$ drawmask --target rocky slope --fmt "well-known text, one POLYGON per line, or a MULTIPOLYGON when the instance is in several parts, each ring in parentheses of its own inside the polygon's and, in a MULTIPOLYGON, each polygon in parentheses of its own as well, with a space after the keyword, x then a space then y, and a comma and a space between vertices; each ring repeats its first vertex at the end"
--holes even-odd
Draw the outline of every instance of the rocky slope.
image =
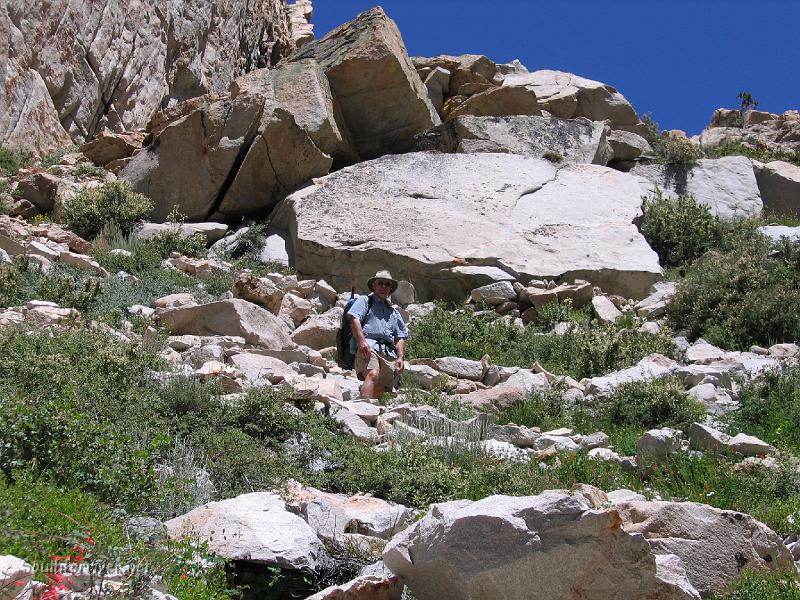
MULTIPOLYGON (((800 214, 800 167, 785 160, 760 161, 743 155, 699 158, 709 149, 733 140, 789 158, 796 149, 796 114, 748 113, 736 128, 721 111, 697 141, 675 133, 654 138, 625 97, 611 85, 553 70, 530 72, 517 61, 502 66, 481 55, 409 57, 395 23, 377 7, 315 41, 309 29, 310 1, 152 4, 39 3, 0 7, 0 51, 6 84, 0 99, 0 144, 40 154, 76 142, 87 142, 49 168, 37 164, 2 179, 0 227, 0 291, 19 300, 0 307, 0 334, 25 338, 98 331, 132 353, 155 346, 159 363, 136 373, 157 391, 175 381, 193 391, 214 389, 213 401, 182 397, 167 407, 194 426, 247 409, 223 426, 235 442, 208 452, 200 445, 175 460, 162 450, 152 464, 154 497, 183 485, 180 502, 142 516, 153 539, 200 540, 243 582, 288 580, 310 599, 398 599, 405 588, 417 598, 693 599, 726 592, 748 570, 794 572, 800 549, 789 497, 769 509, 736 496, 715 507, 715 491, 687 487, 726 472, 719 489, 746 480, 753 495, 777 478, 790 495, 797 483, 798 458, 784 448, 786 431, 754 435, 731 420, 763 382, 798 368, 798 337, 730 349, 672 331, 666 315, 685 282, 664 281, 664 251, 641 232, 643 197, 693 195, 716 225, 741 217, 800 214), (366 278, 385 267, 402 281, 392 300, 412 326, 412 346, 437 348, 406 362, 401 391, 379 402, 360 398, 358 378, 335 363, 336 335, 351 288, 363 293, 366 278), (111 185, 126 191, 103 216, 107 227, 93 240, 83 239, 58 220, 111 185), (242 474, 225 496, 222 479, 248 472, 247 466, 217 467, 238 454, 288 468, 254 482, 242 474), (152 198, 153 209, 132 237, 123 236, 118 222, 134 190, 152 198), (563 422, 518 424, 535 402, 544 402, 563 422), (653 412, 633 426, 603 421, 612 403, 620 421, 645 405, 653 412), (486 346, 469 354, 443 351, 473 334, 486 346), (305 421, 325 424, 273 435, 269 427, 305 421), (353 456, 386 461, 354 475, 353 456), (676 163, 663 149, 668 142, 695 159, 676 163), (784 537, 732 505, 757 509, 784 537), (387 499, 395 481, 404 481, 403 502, 387 499), (697 463, 708 469, 675 485, 697 463), (333 571, 334 585, 311 585, 333 571), (246 218, 269 224, 241 227, 246 218)), ((52 593, 24 560, 1 556, 0 595, 52 593)), ((794 314, 792 290, 778 290, 785 308, 754 313, 765 340, 794 314)), ((790 247, 764 243, 769 260, 780 260, 787 282, 796 267, 790 247)), ((75 597, 102 595, 73 563, 75 597)), ((800 239, 797 227, 771 226, 759 230, 774 238, 800 239)), ((122 593, 131 587, 126 566, 107 575, 122 593)), ((740 258, 736 283, 748 288, 752 264, 740 258)), ((155 577, 143 587, 150 598, 170 597, 155 577)), ((174 435, 134 422, 155 439, 174 435)), ((6 449, 27 438, 9 434, 6 449)))

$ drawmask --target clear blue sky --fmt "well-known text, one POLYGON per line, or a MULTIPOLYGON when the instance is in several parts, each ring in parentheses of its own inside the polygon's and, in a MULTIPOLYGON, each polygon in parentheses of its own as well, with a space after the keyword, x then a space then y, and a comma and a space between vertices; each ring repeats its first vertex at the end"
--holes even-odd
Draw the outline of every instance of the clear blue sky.
POLYGON ((789 109, 800 109, 800 0, 767 0, 745 2, 738 0, 520 0, 491 1, 463 0, 315 0, 313 21, 317 38, 373 6, 381 5, 398 24, 410 55, 424 56, 471 53, 484 54, 496 62, 507 62, 518 57, 530 70, 549 69, 567 71, 614 86, 629 99, 640 115, 650 112, 663 129, 683 129, 693 135, 706 127, 714 108, 737 106, 736 94, 746 89, 759 103, 759 109, 779 113, 789 109))

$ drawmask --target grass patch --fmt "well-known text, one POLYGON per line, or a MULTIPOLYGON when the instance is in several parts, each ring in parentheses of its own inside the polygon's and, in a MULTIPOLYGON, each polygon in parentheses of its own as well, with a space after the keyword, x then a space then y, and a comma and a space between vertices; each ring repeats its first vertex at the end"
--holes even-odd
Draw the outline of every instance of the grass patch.
POLYGON ((496 364, 529 368, 536 360, 548 370, 557 374, 571 375, 577 379, 599 375, 635 364, 639 360, 650 353, 675 354, 672 340, 666 332, 655 336, 630 330, 619 330, 615 326, 584 323, 575 323, 573 328, 564 335, 545 335, 532 326, 522 329, 485 315, 456 314, 440 306, 413 324, 411 334, 414 340, 409 349, 409 358, 456 356, 476 360, 488 353, 496 364))
POLYGON ((747 570, 727 593, 710 595, 710 600, 800 600, 800 589, 797 574, 792 572, 772 571, 759 571, 747 570))
POLYGON ((762 468, 746 471, 738 471, 734 468, 737 461, 727 457, 711 455, 693 456, 683 453, 674 454, 668 461, 655 466, 647 485, 667 499, 685 500, 703 503, 723 509, 744 512, 763 522, 781 535, 798 532, 798 524, 791 517, 800 510, 800 476, 790 461, 783 462, 777 471, 762 468))
POLYGON ((752 146, 746 143, 738 142, 727 142, 716 146, 712 146, 704 148, 704 152, 707 158, 718 158, 729 156, 741 155, 765 163, 779 160, 795 164, 800 166, 800 150, 791 151, 781 150, 772 150, 752 146))

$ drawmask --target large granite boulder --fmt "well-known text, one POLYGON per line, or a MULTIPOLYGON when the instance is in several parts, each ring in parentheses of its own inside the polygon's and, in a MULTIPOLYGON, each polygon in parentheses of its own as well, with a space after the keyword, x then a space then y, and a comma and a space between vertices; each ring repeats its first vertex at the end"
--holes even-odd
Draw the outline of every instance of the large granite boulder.
POLYGON ((455 118, 418 136, 415 142, 415 150, 431 150, 449 153, 467 153, 484 152, 517 154, 539 158, 559 154, 565 163, 588 163, 605 165, 612 155, 606 139, 606 126, 600 122, 593 122, 583 118, 568 120, 548 115, 535 116, 482 117, 464 116, 455 118))
POLYGON ((270 66, 294 49, 286 4, 280 0, 261 0, 243 5, 235 0, 199 0, 190 4, 154 1, 97 3, 86 0, 59 0, 4 4, 0 14, 0 75, 5 84, 0 91, 0 145, 22 148, 38 155, 90 138, 105 127, 118 131, 143 127, 157 109, 165 105, 210 92, 222 92, 239 75, 254 68, 270 66))
POLYGON ((297 347, 289 338, 290 331, 285 323, 267 310, 250 302, 240 299, 230 299, 202 305, 181 306, 164 310, 157 315, 160 320, 173 335, 190 335, 207 336, 211 335, 240 336, 248 343, 270 350, 289 350, 297 347))
POLYGON ((438 115, 429 99, 427 89, 412 65, 396 24, 378 7, 361 14, 354 20, 335 29, 321 39, 307 44, 292 56, 290 60, 316 59, 323 68, 328 78, 335 99, 342 111, 343 125, 349 130, 357 152, 364 158, 372 158, 390 152, 403 152, 411 146, 414 135, 441 123, 438 115))
POLYGON ((332 102, 313 64, 305 63, 273 69, 260 69, 237 79, 232 85, 230 94, 192 100, 158 117, 157 135, 153 143, 133 157, 120 174, 138 191, 152 198, 156 204, 153 217, 162 221, 175 207, 190 220, 234 218, 268 212, 276 202, 311 178, 328 173, 333 160, 316 145, 314 138, 331 151, 346 153, 347 144, 335 124, 332 102), (305 105, 297 100, 298 95, 307 94, 305 105))
POLYGON ((534 92, 538 98, 540 107, 556 116, 569 119, 583 117, 596 121, 609 120, 613 129, 620 129, 641 134, 646 134, 635 110, 625 97, 614 88, 606 84, 588 79, 569 73, 551 70, 542 70, 529 73, 507 75, 503 82, 503 87, 523 87, 534 92))
POLYGON ((265 564, 287 569, 299 570, 304 569, 314 570, 328 558, 323 544, 312 527, 300 517, 288 511, 284 502, 278 495, 268 492, 256 492, 221 501, 208 503, 165 523, 171 539, 188 539, 207 543, 209 551, 228 559, 265 564))
POLYGON ((782 161, 773 161, 765 164, 754 162, 755 175, 765 210, 771 213, 800 216, 800 166, 782 161))
POLYGON ((730 586, 745 569, 794 569, 792 556, 778 535, 762 523, 746 514, 723 510, 692 502, 634 501, 614 504, 623 521, 622 526, 627 533, 644 535, 655 554, 675 554, 683 560, 689 581, 704 597, 713 592, 718 593, 730 586))
POLYGON ((343 169, 286 198, 272 222, 290 231, 295 253, 295 266, 302 275, 322 276, 338 289, 360 288, 378 270, 391 265, 393 276, 413 282, 420 302, 438 298, 461 300, 485 281, 479 276, 487 267, 507 273, 514 279, 548 278, 585 279, 609 292, 640 299, 661 276, 658 260, 632 222, 641 214, 641 197, 645 191, 636 177, 597 165, 557 165, 545 160, 505 154, 458 154, 414 153, 384 157, 343 169))
POLYGON ((717 159, 701 159, 690 165, 639 164, 630 172, 650 182, 652 192, 657 187, 668 197, 691 194, 700 204, 708 205, 712 213, 724 218, 760 216, 763 206, 751 159, 741 156, 730 156, 717 159))
POLYGON ((476 502, 463 500, 433 505, 425 516, 413 526, 393 538, 383 552, 384 563, 404 581, 418 600, 476 600, 490 598, 509 600, 564 600, 624 598, 628 600, 686 600, 699 598, 677 560, 664 565, 653 553, 644 537, 626 532, 615 509, 593 510, 583 497, 551 490, 532 497, 492 496, 476 502))

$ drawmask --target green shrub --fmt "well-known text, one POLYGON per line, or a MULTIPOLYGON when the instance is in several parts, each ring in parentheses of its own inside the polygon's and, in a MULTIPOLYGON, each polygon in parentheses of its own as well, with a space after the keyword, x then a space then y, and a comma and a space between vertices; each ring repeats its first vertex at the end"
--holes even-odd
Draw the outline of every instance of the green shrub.
POLYGON ((563 388, 557 387, 542 393, 535 392, 520 404, 502 409, 498 414, 498 423, 514 423, 531 427, 537 426, 545 430, 568 426, 586 435, 600 430, 612 433, 615 438, 637 437, 647 429, 667 426, 685 429, 693 422, 703 418, 704 408, 685 393, 681 381, 676 378, 665 378, 648 381, 631 382, 620 386, 610 395, 600 396, 568 406, 562 400, 563 388))
POLYGON ((681 196, 677 198, 665 198, 660 190, 656 190, 655 194, 644 201, 644 214, 639 228, 648 243, 659 256, 659 262, 666 268, 683 267, 688 265, 711 249, 719 249, 731 245, 731 237, 742 237, 755 231, 755 225, 750 225, 750 232, 738 231, 742 226, 727 223, 711 213, 709 207, 698 203, 692 196, 681 196))
POLYGON ((663 378, 649 381, 638 381, 620 385, 610 396, 600 398, 595 408, 596 419, 606 427, 631 428, 643 430, 667 426, 685 430, 695 421, 702 419, 705 413, 704 407, 685 393, 683 384, 679 378, 663 378))
POLYGON ((564 159, 563 155, 556 151, 548 150, 541 157, 553 163, 561 163, 564 159))
POLYGON ((740 409, 731 415, 731 425, 737 429, 759 437, 774 445, 797 452, 800 448, 800 367, 787 367, 782 370, 769 371, 758 378, 743 385, 739 395, 740 409))
POLYGON ((31 154, 26 152, 0 146, 0 175, 13 176, 17 174, 20 169, 29 165, 32 160, 31 154))
POLYGON ((148 584, 152 577, 157 576, 163 579, 170 593, 183 600, 227 600, 233 597, 226 579, 223 560, 209 554, 205 546, 194 543, 165 541, 146 543, 130 535, 122 521, 106 506, 90 495, 62 485, 55 485, 26 472, 16 472, 12 481, 0 475, 0 548, 38 567, 37 577, 46 580, 44 566, 53 564, 56 559, 63 564, 78 556, 78 548, 84 555, 84 561, 101 570, 103 565, 115 566, 132 565, 127 582, 131 587, 131 597, 140 597, 133 590, 148 584), (202 568, 197 566, 202 558, 202 568))
POLYGON ((87 418, 73 403, 40 399, 9 394, 0 407, 0 449, 0 470, 8 476, 16 470, 31 466, 35 471, 69 486, 95 494, 100 499, 134 509, 142 506, 143 499, 155 492, 154 456, 147 450, 135 451, 133 440, 128 432, 119 431, 110 423, 87 418))
POLYGON ((152 211, 154 203, 144 195, 134 192, 127 182, 115 181, 96 188, 85 188, 76 196, 64 202, 60 210, 60 216, 72 230, 82 237, 90 239, 99 234, 103 227, 109 224, 117 225, 124 234, 129 234, 137 223, 147 216, 152 211))
POLYGON ((112 545, 121 544, 124 540, 124 534, 106 508, 91 495, 73 489, 55 486, 41 479, 29 471, 15 471, 12 478, 0 475, 0 546, 5 554, 12 554, 29 562, 39 564, 48 564, 52 555, 65 555, 80 537, 90 535, 95 539, 112 545))
POLYGON ((800 587, 796 573, 789 571, 760 571, 746 570, 728 592, 710 596, 710 600, 800 600, 800 587))
POLYGON ((225 258, 231 260, 236 260, 256 254, 262 249, 266 240, 266 236, 268 225, 267 223, 256 223, 254 222, 247 225, 247 231, 243 234, 239 235, 236 244, 228 248, 225 254, 225 258))
POLYGON ((668 316, 676 327, 687 330, 691 337, 702 337, 710 342, 728 349, 745 350, 754 344, 769 346, 775 342, 800 340, 800 244, 784 242, 776 252, 767 239, 756 238, 724 252, 709 252, 688 271, 668 309, 668 316))

